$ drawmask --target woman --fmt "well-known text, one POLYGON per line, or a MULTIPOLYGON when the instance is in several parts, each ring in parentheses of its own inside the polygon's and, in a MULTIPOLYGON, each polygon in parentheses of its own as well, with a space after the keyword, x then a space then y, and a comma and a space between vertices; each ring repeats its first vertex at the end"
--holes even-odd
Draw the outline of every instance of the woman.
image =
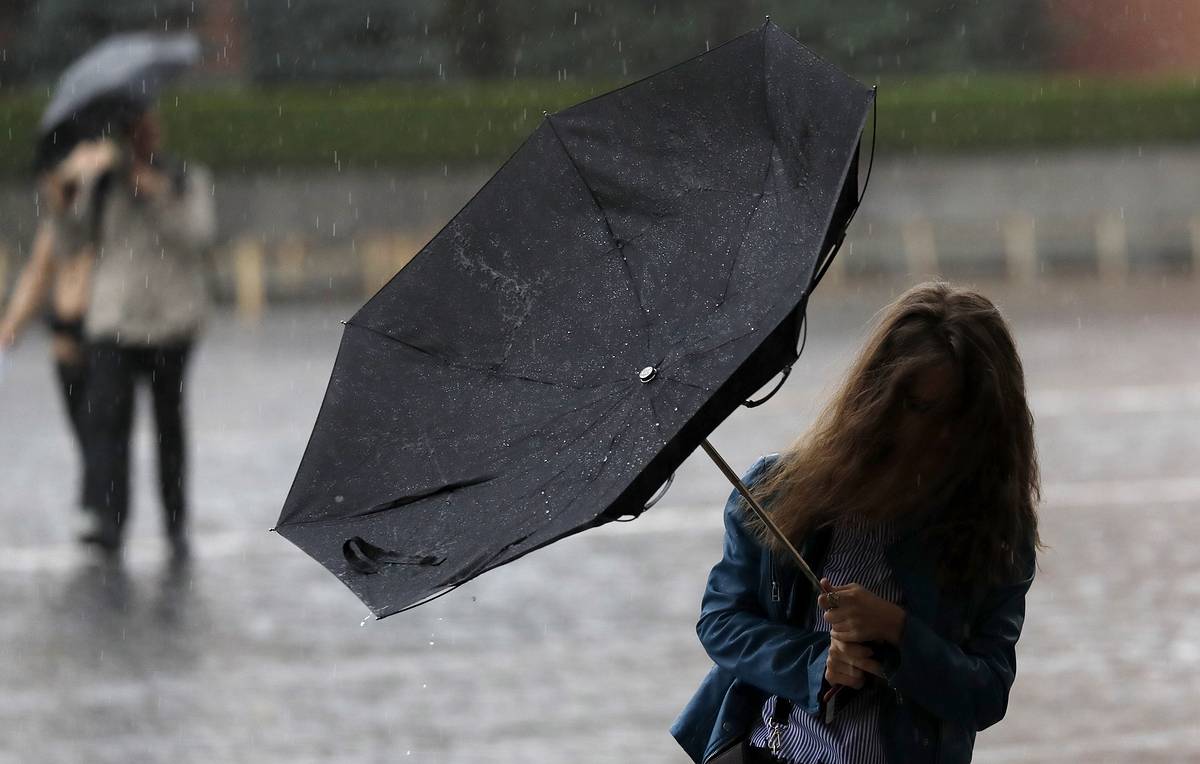
POLYGON ((993 304, 979 294, 937 282, 915 286, 887 308, 844 382, 813 427, 785 454, 758 460, 743 480, 825 583, 827 593, 819 595, 791 563, 780 542, 755 521, 735 492, 726 505, 724 557, 710 572, 697 631, 715 665, 671 731, 694 761, 835 762, 969 762, 976 732, 1002 719, 1015 673, 1015 646, 1023 623, 1025 594, 1032 582, 1039 539, 1036 512, 1039 484, 1032 418, 1026 402, 1023 372, 1009 329, 993 304))
MULTIPOLYGON (((82 458, 83 454, 86 370, 83 342, 83 325, 91 287, 91 276, 94 259, 91 247, 65 234, 64 220, 80 215, 79 201, 91 195, 89 189, 112 162, 117 150, 110 141, 90 141, 79 144, 58 165, 43 171, 40 184, 47 211, 35 233, 30 255, 17 280, 7 308, 0 317, 0 353, 15 345, 27 324, 50 296, 49 326, 52 334, 52 351, 66 412, 82 458)), ((84 496, 80 502, 85 508, 93 503, 84 496)))
POLYGON ((207 299, 204 258, 216 230, 210 173, 194 163, 175 163, 162 157, 159 122, 154 112, 146 110, 125 124, 122 151, 110 169, 95 185, 74 223, 88 237, 96 253, 90 303, 84 328, 88 348, 86 495, 98 503, 99 529, 85 539, 110 554, 120 550, 128 517, 130 472, 129 458, 135 386, 144 382, 150 389, 157 428, 159 480, 166 535, 175 560, 187 559, 185 474, 186 442, 183 399, 186 364, 206 311, 207 299))

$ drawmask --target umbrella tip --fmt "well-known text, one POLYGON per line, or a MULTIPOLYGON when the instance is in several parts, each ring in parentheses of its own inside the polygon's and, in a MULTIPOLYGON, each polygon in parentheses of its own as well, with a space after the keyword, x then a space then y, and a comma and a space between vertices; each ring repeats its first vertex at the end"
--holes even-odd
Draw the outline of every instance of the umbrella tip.
POLYGON ((769 14, 764 15, 764 24, 770 24, 771 18, 769 14))
POLYGON ((549 118, 549 113, 547 110, 543 109, 542 112, 543 117, 549 118))

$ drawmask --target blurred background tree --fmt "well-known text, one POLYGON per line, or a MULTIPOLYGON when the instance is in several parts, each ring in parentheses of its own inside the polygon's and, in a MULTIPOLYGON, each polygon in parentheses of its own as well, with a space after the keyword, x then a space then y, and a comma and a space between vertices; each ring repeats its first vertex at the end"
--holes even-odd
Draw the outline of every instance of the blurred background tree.
POLYGON ((435 35, 433 26, 444 0, 407 0, 401 4, 394 0, 248 0, 243 18, 248 39, 247 73, 251 79, 261 82, 301 81, 358 81, 385 78, 427 78, 437 75, 445 57, 445 42, 435 35))
POLYGON ((0 82, 52 80, 79 53, 108 34, 135 29, 176 31, 202 28, 215 6, 230 6, 227 23, 236 26, 245 47, 244 64, 236 76, 258 82, 529 77, 619 78, 640 75, 695 54, 700 45, 715 46, 760 24, 765 15, 842 66, 865 76, 885 72, 957 72, 1028 70, 1044 65, 1053 39, 1043 0, 1010 0, 1006 2, 926 0, 848 0, 790 3, 761 0, 657 0, 610 0, 584 3, 577 0, 530 0, 517 5, 481 0, 251 0, 239 3, 180 0, 5 0, 2 10, 0 82))
POLYGON ((84 51, 105 37, 115 33, 136 30, 179 31, 192 28, 203 13, 204 6, 191 0, 102 0, 5 0, 0 5, 0 41, 5 53, 0 62, 0 84, 28 80, 41 81, 54 78, 84 51))

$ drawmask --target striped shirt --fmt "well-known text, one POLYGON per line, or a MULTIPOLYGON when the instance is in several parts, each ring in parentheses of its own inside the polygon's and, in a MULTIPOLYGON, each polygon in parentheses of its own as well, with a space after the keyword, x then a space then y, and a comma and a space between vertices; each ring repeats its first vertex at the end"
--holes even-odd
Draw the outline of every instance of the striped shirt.
MULTIPOLYGON (((832 723, 826 724, 818 717, 793 706, 786 727, 781 731, 778 758, 792 764, 887 764, 879 727, 879 701, 876 692, 866 688, 848 701, 840 701, 832 723)), ((884 555, 894 536, 894 530, 887 526, 866 524, 859 521, 843 521, 834 526, 828 554, 822 573, 835 586, 856 582, 878 596, 894 603, 900 603, 901 593, 884 555)), ((775 711, 776 697, 772 696, 764 703, 760 719, 750 731, 750 743, 757 747, 770 749, 772 717, 775 711)), ((828 632, 829 628, 815 600, 805 625, 812 630, 828 632)))

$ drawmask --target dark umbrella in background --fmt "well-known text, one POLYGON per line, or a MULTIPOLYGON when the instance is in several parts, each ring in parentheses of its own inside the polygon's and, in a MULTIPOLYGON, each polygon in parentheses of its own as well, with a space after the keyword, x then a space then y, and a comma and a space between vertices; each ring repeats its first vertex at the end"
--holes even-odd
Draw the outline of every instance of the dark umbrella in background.
POLYGON ((66 157, 77 143, 110 134, 124 122, 145 110, 157 97, 163 85, 200 60, 200 42, 191 34, 128 33, 112 36, 99 43, 72 64, 61 76, 51 100, 40 121, 34 168, 38 172, 48 169, 66 157))
POLYGON ((394 614, 565 536, 618 519, 635 517, 683 461, 732 411, 795 361, 808 295, 825 270, 857 205, 857 155, 874 92, 823 61, 769 21, 763 27, 651 77, 548 116, 519 149, 414 259, 348 321, 324 401, 276 530, 337 575, 379 617, 394 614))

